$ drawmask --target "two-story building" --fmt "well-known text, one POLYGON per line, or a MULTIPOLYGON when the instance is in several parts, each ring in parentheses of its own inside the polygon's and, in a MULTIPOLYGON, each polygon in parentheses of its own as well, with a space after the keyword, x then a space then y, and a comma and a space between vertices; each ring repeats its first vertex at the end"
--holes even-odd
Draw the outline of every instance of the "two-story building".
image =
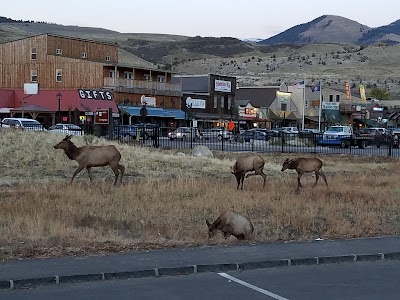
POLYGON ((189 125, 191 120, 196 121, 199 128, 226 127, 231 119, 234 119, 236 114, 235 104, 236 82, 236 77, 227 76, 215 74, 208 74, 204 75, 174 75, 172 83, 181 84, 183 94, 181 106, 185 113, 186 124, 189 125))
POLYGON ((47 126, 58 121, 75 123, 78 118, 82 120, 93 121, 93 115, 97 109, 112 109, 113 116, 119 119, 119 110, 117 105, 124 107, 122 122, 138 121, 140 109, 145 102, 149 108, 148 113, 149 119, 153 116, 159 120, 169 120, 177 118, 183 118, 184 113, 180 110, 180 104, 182 93, 180 83, 171 83, 172 73, 167 71, 118 64, 118 46, 114 44, 49 34, 42 34, 18 40, 0 44, 0 106, 1 112, 16 116, 24 115, 36 118, 47 126), (153 108, 157 113, 152 113, 153 108))

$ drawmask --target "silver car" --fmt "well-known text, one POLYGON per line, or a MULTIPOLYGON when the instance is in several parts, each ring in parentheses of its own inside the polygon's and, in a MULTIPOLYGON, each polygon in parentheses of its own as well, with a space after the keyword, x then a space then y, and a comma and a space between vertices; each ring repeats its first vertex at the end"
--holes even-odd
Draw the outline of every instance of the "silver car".
POLYGON ((197 128, 193 127, 179 127, 179 128, 172 132, 168 133, 168 138, 169 136, 170 140, 178 139, 185 140, 190 140, 191 137, 193 141, 200 138, 200 134, 197 128))
POLYGON ((203 138, 208 139, 216 139, 220 140, 225 139, 230 139, 233 135, 231 132, 222 128, 214 128, 212 129, 204 130, 202 134, 203 138))
POLYGON ((83 135, 83 131, 82 131, 81 127, 78 126, 74 124, 65 124, 59 123, 52 126, 48 129, 48 132, 53 133, 55 133, 67 135, 76 135, 78 136, 83 135))

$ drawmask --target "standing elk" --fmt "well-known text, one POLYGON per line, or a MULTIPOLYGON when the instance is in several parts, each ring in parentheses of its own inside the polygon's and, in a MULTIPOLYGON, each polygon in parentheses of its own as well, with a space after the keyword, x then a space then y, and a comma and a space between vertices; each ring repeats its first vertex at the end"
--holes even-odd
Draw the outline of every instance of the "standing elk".
POLYGON ((206 223, 208 227, 208 232, 209 238, 212 238, 218 230, 222 231, 225 238, 227 238, 231 235, 235 236, 238 240, 250 239, 253 237, 252 235, 254 231, 253 225, 250 220, 243 216, 237 213, 230 210, 226 210, 211 224, 207 219, 206 223))
POLYGON ((237 182, 237 189, 239 189, 240 184, 243 190, 243 183, 245 177, 247 178, 251 176, 258 175, 262 176, 264 181, 263 182, 263 187, 265 187, 266 181, 266 174, 263 173, 263 170, 265 162, 261 156, 255 155, 247 156, 238 158, 233 167, 233 171, 231 173, 235 175, 237 182), (246 173, 254 170, 254 173, 250 173, 245 176, 246 173))
POLYGON ((122 184, 122 179, 125 171, 125 167, 119 163, 121 156, 120 152, 113 145, 105 146, 88 146, 76 147, 70 140, 73 135, 68 135, 60 142, 53 147, 56 149, 63 149, 68 158, 72 160, 76 160, 79 164, 78 168, 74 173, 70 182, 71 185, 75 177, 82 169, 86 168, 91 182, 92 180, 91 168, 94 167, 106 166, 109 165, 115 174, 115 178, 114 185, 116 185, 119 175, 121 175, 120 180, 122 184))
POLYGON ((314 172, 316 177, 316 181, 313 187, 315 187, 319 179, 319 175, 321 175, 325 182, 327 186, 329 186, 328 185, 325 174, 323 173, 321 169, 323 165, 323 163, 320 159, 316 158, 304 158, 300 157, 300 158, 291 159, 287 158, 283 164, 282 169, 281 171, 285 171, 287 169, 295 169, 298 175, 298 182, 297 191, 298 191, 300 187, 304 187, 301 184, 300 179, 304 173, 309 173, 314 172))

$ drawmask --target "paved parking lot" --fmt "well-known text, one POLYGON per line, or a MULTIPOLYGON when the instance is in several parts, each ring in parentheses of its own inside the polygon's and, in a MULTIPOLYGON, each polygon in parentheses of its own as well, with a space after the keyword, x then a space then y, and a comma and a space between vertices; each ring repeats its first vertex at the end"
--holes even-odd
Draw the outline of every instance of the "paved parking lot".
POLYGON ((207 273, 173 277, 148 278, 114 281, 93 282, 58 286, 45 286, 36 288, 11 291, 0 291, 0 299, 189 299, 193 300, 208 299, 305 299, 309 300, 318 299, 353 299, 399 299, 400 287, 397 280, 400 276, 400 261, 378 261, 376 262, 363 262, 323 265, 263 269, 248 271, 236 271, 225 273, 207 273))

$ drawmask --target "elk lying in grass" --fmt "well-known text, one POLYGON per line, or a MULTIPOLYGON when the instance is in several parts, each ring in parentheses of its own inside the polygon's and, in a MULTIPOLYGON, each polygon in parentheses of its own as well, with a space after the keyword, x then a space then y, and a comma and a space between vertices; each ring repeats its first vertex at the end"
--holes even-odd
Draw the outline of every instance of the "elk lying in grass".
POLYGON ((115 174, 114 186, 117 182, 119 174, 121 184, 124 173, 125 167, 119 164, 121 158, 121 154, 113 145, 105 146, 90 146, 76 147, 70 140, 73 135, 67 135, 61 142, 54 146, 55 149, 63 149, 68 158, 72 160, 76 160, 79 164, 78 168, 74 173, 70 182, 71 185, 75 177, 82 169, 86 168, 91 182, 92 180, 91 168, 94 167, 105 166, 109 165, 115 174))
POLYGON ((261 156, 255 155, 247 156, 238 158, 233 167, 232 175, 233 173, 236 177, 237 183, 237 189, 239 189, 240 184, 243 190, 243 184, 246 172, 254 171, 254 173, 247 174, 246 177, 247 178, 251 176, 258 175, 262 176, 264 180, 263 187, 265 187, 266 181, 266 174, 263 173, 263 170, 265 162, 261 156))
POLYGON ((237 239, 242 240, 247 239, 251 239, 254 231, 254 227, 250 220, 243 216, 237 213, 230 210, 227 210, 220 215, 212 224, 206 219, 206 223, 208 227, 208 232, 209 238, 212 238, 218 230, 222 231, 226 239, 231 235, 235 236, 237 239))
POLYGON ((299 157, 301 158, 291 159, 287 158, 283 164, 282 170, 280 171, 284 171, 287 169, 295 169, 298 175, 298 181, 297 192, 301 186, 302 187, 300 180, 301 176, 305 173, 309 173, 314 172, 316 177, 316 181, 313 187, 315 187, 319 179, 319 175, 321 175, 325 182, 327 186, 329 186, 328 185, 325 174, 323 173, 321 169, 323 165, 323 163, 320 159, 316 158, 305 158, 299 157))

